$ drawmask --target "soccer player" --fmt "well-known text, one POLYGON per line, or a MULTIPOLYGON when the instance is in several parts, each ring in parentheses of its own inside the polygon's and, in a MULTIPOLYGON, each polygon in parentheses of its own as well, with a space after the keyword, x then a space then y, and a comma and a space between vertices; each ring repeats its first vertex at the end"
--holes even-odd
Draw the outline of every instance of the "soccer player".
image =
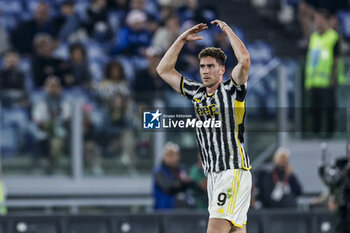
POLYGON ((213 118, 222 122, 222 126, 218 128, 196 128, 196 137, 203 164, 203 168, 208 177, 208 201, 209 219, 207 233, 230 233, 234 232, 245 233, 247 214, 250 202, 252 180, 250 170, 250 160, 243 146, 243 133, 244 127, 246 83, 248 78, 250 63, 250 56, 244 45, 227 24, 220 20, 215 20, 210 23, 217 26, 227 35, 238 62, 232 71, 231 76, 228 80, 223 81, 223 75, 225 71, 225 64, 226 56, 220 48, 205 48, 199 53, 201 83, 189 80, 177 72, 174 67, 179 54, 185 43, 203 39, 198 33, 209 28, 205 23, 198 24, 181 34, 164 55, 157 67, 157 71, 161 78, 167 82, 174 90, 191 100, 195 107, 197 119, 203 121, 213 118))

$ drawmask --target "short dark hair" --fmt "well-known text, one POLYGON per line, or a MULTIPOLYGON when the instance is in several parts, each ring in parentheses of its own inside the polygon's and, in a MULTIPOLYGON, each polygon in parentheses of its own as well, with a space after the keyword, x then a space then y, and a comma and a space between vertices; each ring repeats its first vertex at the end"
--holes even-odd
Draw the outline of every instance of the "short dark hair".
POLYGON ((213 47, 209 47, 204 49, 199 53, 198 58, 199 60, 204 57, 211 57, 215 58, 220 65, 225 66, 225 62, 227 57, 222 49, 213 47))
POLYGON ((123 66, 119 61, 113 60, 108 63, 107 64, 105 68, 105 79, 110 80, 111 78, 112 69, 115 67, 117 67, 118 68, 120 72, 120 77, 119 75, 120 81, 125 80, 126 80, 125 74, 123 66))
POLYGON ((81 44, 79 43, 75 43, 73 44, 69 47, 69 51, 71 55, 72 54, 74 50, 80 50, 82 52, 84 59, 86 56, 86 51, 85 47, 81 44))

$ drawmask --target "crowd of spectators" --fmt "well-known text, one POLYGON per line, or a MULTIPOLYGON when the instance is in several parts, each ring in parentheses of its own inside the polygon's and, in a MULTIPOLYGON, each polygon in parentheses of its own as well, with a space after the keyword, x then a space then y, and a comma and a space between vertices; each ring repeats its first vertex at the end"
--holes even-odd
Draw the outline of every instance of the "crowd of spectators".
MULTIPOLYGON (((84 150, 88 155, 84 165, 96 174, 101 174, 101 155, 110 158, 115 157, 132 170, 135 159, 136 148, 135 128, 138 127, 133 117, 140 107, 152 105, 155 98, 173 99, 167 96, 167 87, 163 81, 157 78, 155 68, 162 55, 183 30, 199 22, 209 22, 218 16, 214 7, 199 7, 198 0, 167 1, 149 0, 80 0, 76 1, 64 0, 34 0, 30 1, 16 0, 10 3, 9 7, 1 7, 0 46, 1 61, 0 80, 1 102, 5 112, 12 108, 20 108, 22 113, 33 125, 23 130, 32 138, 24 141, 28 150, 49 159, 48 171, 61 153, 69 155, 69 150, 59 145, 57 138, 65 141, 69 140, 67 131, 72 120, 72 114, 64 115, 65 134, 57 136, 54 127, 48 127, 55 119, 66 107, 59 107, 62 101, 72 104, 69 97, 78 93, 85 101, 83 107, 84 150), (47 105, 47 114, 38 114, 38 109, 43 108, 45 101, 47 105), (50 89, 55 89, 57 85, 57 98, 51 98, 50 89)), ((197 55, 202 47, 215 44, 217 30, 213 28, 208 33, 207 40, 187 45, 177 68, 186 75, 194 75, 194 71, 198 66, 197 55)), ((0 5, 4 6, 8 2, 0 0, 0 5)), ((198 73, 194 78, 199 78, 198 73)))

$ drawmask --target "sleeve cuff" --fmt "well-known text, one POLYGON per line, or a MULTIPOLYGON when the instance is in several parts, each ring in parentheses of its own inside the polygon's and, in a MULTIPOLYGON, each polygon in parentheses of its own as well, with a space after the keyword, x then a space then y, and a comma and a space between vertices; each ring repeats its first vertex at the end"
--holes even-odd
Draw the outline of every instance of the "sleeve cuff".
POLYGON ((234 86, 237 87, 237 85, 235 81, 233 79, 231 75, 230 78, 234 86))
POLYGON ((181 94, 185 96, 184 87, 184 79, 185 79, 182 75, 181 77, 180 88, 181 94))

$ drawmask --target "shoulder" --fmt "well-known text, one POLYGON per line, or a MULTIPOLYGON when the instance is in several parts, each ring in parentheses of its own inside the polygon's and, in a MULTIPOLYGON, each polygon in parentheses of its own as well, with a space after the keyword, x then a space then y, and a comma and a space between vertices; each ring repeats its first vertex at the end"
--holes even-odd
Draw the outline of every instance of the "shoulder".
POLYGON ((192 97, 193 96, 201 92, 205 92, 205 87, 202 83, 189 79, 184 76, 181 76, 181 91, 183 95, 191 93, 192 97))

